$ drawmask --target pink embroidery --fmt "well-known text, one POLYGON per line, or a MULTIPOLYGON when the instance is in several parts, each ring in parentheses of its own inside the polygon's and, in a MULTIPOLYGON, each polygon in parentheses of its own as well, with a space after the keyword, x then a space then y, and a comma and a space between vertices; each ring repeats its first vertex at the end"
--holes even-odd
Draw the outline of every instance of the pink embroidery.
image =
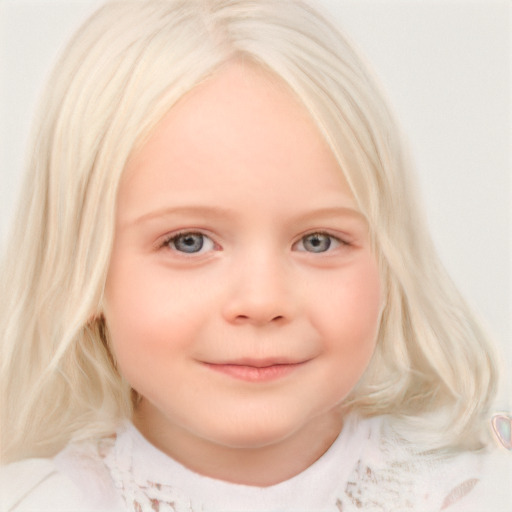
POLYGON ((471 491, 478 482, 478 479, 472 478, 474 479, 469 479, 454 488, 450 492, 446 497, 441 507, 442 511, 461 499, 471 491))

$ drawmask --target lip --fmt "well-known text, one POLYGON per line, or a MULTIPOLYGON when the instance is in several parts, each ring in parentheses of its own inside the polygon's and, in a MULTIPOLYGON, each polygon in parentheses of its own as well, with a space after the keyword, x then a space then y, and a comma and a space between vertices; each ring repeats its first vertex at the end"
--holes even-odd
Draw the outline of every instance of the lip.
POLYGON ((304 365, 307 361, 300 361, 296 362, 283 359, 266 359, 262 360, 246 359, 233 361, 216 363, 203 363, 210 369, 237 379, 252 382, 266 382, 276 380, 284 377, 292 373, 300 367, 304 365))

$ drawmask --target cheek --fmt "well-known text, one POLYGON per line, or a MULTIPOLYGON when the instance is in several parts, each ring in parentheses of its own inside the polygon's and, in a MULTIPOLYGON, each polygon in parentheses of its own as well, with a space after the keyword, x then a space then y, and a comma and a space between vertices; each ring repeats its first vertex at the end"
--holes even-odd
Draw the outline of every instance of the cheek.
POLYGON ((374 341, 379 323, 382 306, 382 299, 380 278, 377 266, 372 260, 363 260, 358 264, 342 271, 337 279, 332 279, 329 285, 329 292, 325 294, 324 304, 326 314, 329 319, 329 323, 334 330, 338 329, 343 332, 347 341, 351 339, 355 342, 370 339, 374 341))
POLYGON ((119 366, 128 379, 127 373, 135 368, 147 367, 159 360, 176 359, 190 347, 193 341, 201 337, 201 331, 208 323, 209 316, 213 310, 212 305, 215 301, 214 286, 207 286, 208 276, 193 280, 186 272, 174 272, 162 265, 150 265, 136 258, 117 261, 114 256, 107 280, 104 312, 112 343, 112 347, 119 366))
POLYGON ((332 285, 325 313, 327 317, 325 324, 328 330, 324 335, 327 342, 325 356, 325 378, 332 397, 338 403, 346 397, 358 382, 368 366, 375 348, 382 309, 380 277, 375 265, 364 265, 359 268, 353 268, 350 273, 346 273, 340 277, 339 286, 332 285))
POLYGON ((368 329, 371 333, 375 334, 378 323, 379 323, 382 306, 382 299, 380 279, 376 266, 368 265, 350 275, 346 284, 346 294, 343 301, 346 313, 343 318, 350 316, 353 318, 353 322, 359 325, 363 330, 368 329))
POLYGON ((107 279, 104 312, 111 339, 113 351, 120 368, 132 366, 136 363, 142 365, 149 357, 170 347, 169 340, 175 337, 180 325, 171 320, 177 316, 172 310, 177 301, 169 301, 169 293, 164 293, 165 289, 161 280, 155 275, 137 270, 142 267, 135 262, 118 262, 114 259, 107 279))
POLYGON ((323 315, 324 338, 326 342, 326 353, 331 359, 330 367, 332 384, 340 387, 345 390, 349 390, 355 385, 368 365, 374 351, 379 327, 382 307, 381 288, 379 273, 376 264, 370 261, 353 267, 340 273, 339 279, 333 279, 323 302, 325 307, 319 314, 323 315))

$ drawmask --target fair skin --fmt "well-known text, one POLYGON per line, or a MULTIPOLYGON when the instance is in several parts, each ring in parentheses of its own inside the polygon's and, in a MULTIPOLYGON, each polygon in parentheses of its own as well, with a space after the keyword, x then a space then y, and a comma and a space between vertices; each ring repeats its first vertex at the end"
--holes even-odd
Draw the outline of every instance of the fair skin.
POLYGON ((184 97, 162 120, 144 146, 131 157, 119 189, 115 241, 106 286, 104 312, 119 370, 142 398, 133 418, 138 429, 157 447, 196 472, 230 482, 266 486, 286 480, 307 468, 330 447, 343 426, 340 404, 361 377, 373 353, 381 312, 381 289, 378 268, 370 243, 367 225, 332 154, 305 110, 280 81, 253 66, 227 63, 217 74, 184 97))

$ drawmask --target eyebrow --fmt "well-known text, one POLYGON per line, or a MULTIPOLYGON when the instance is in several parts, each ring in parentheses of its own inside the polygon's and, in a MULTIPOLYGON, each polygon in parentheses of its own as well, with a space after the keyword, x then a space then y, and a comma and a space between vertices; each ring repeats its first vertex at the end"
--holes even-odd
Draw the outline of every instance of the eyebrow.
MULTIPOLYGON (((192 216, 205 217, 217 219, 224 219, 237 216, 236 210, 216 206, 190 205, 192 206, 174 207, 167 207, 146 213, 132 220, 128 220, 124 225, 136 225, 156 219, 175 215, 184 216, 188 215, 192 216)), ((313 208, 297 216, 297 220, 310 219, 329 217, 353 217, 356 219, 367 222, 366 216, 355 208, 342 206, 334 206, 330 207, 313 208)))
POLYGON ((351 207, 337 206, 331 207, 324 207, 316 209, 313 209, 303 214, 298 216, 299 219, 306 218, 339 217, 353 217, 357 219, 362 221, 367 222, 367 218, 363 213, 356 209, 351 207))
POLYGON ((146 213, 132 220, 127 220, 126 225, 136 225, 158 218, 166 217, 174 215, 191 215, 218 218, 225 218, 236 215, 234 211, 229 209, 215 206, 206 206, 199 205, 195 206, 173 207, 166 207, 146 213))

